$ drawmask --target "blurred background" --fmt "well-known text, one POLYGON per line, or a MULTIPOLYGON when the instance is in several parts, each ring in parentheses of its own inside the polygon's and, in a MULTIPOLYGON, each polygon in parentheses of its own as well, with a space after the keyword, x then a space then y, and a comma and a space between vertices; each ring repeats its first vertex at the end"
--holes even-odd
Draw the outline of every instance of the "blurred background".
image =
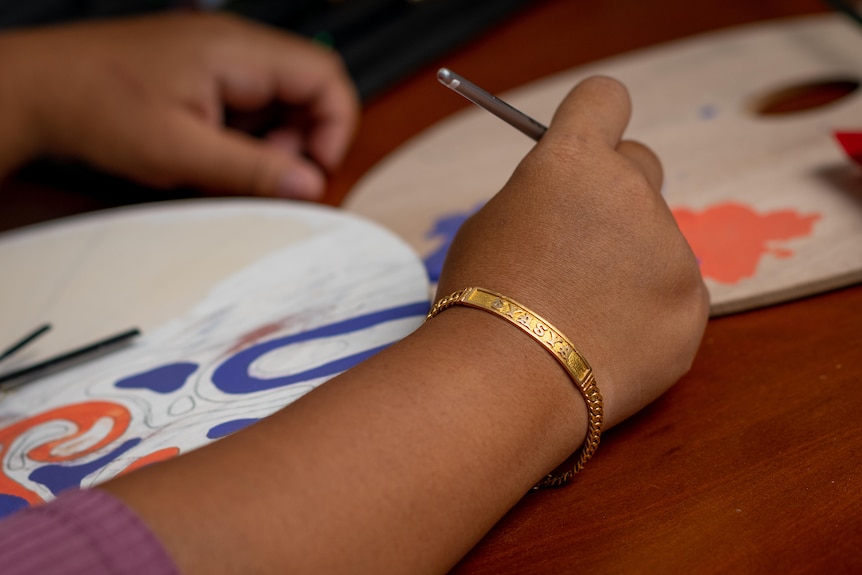
POLYGON ((196 2, 184 0, 30 0, 26 2, 3 0, 0 4, 0 28, 39 25, 85 19, 118 17, 179 8, 211 10, 222 9, 298 33, 330 46, 341 54, 362 98, 366 101, 424 63, 460 45, 532 0, 200 0, 196 2))

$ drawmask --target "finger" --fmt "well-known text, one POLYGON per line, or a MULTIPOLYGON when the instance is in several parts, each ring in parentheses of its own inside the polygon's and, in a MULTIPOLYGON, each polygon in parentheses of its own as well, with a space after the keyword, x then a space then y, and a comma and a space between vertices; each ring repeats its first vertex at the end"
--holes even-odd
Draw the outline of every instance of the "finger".
POLYGON ((331 105, 319 101, 320 106, 316 112, 316 120, 309 135, 308 153, 328 171, 332 172, 340 166, 350 146, 357 127, 359 115, 351 113, 348 121, 340 114, 327 113, 326 108, 337 108, 342 105, 334 101, 331 105))
POLYGON ((663 169, 659 159, 655 153, 649 148, 641 143, 629 140, 623 140, 617 147, 617 152, 625 157, 637 167, 645 177, 650 186, 656 193, 660 193, 663 183, 663 169))
POLYGON ((628 123, 631 112, 631 104, 627 90, 623 84, 609 77, 598 76, 587 79, 578 84, 566 97, 556 111, 548 131, 543 139, 553 140, 575 136, 589 140, 598 139, 613 148, 617 146, 628 123))
POLYGON ((294 155, 301 155, 304 151, 303 133, 298 129, 288 127, 286 128, 281 128, 271 131, 264 136, 263 142, 267 145, 278 149, 286 153, 294 155))
POLYGON ((359 110, 358 97, 351 81, 339 62, 331 65, 332 70, 329 74, 318 76, 315 84, 304 86, 294 86, 287 71, 283 70, 280 80, 280 96, 283 101, 289 102, 294 99, 304 102, 310 121, 307 152, 327 170, 332 171, 339 166, 352 140, 359 119, 359 110), (305 91, 299 92, 302 87, 305 91))
POLYGON ((339 165, 352 139, 359 113, 358 97, 352 82, 337 54, 306 40, 271 31, 264 33, 257 31, 228 58, 222 59, 219 64, 221 97, 225 104, 243 110, 253 109, 276 100, 288 105, 301 108, 309 124, 307 150, 310 156, 327 170, 333 170, 339 165))
POLYGON ((187 115, 179 115, 171 130, 171 142, 175 143, 159 160, 155 170, 168 180, 172 180, 174 184, 188 185, 215 192, 248 195, 293 198, 309 200, 319 199, 324 192, 326 181, 324 174, 317 165, 302 156, 290 153, 241 133, 214 127, 187 115))

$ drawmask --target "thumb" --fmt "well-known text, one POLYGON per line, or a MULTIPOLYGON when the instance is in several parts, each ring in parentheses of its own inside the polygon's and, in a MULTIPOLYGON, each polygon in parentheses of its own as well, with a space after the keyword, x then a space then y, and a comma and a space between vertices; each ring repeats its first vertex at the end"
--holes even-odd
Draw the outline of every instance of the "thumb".
POLYGON ((164 177, 177 183, 203 189, 214 193, 292 198, 310 200, 319 199, 323 194, 326 183, 324 172, 319 166, 299 152, 291 152, 281 147, 266 144, 262 141, 241 132, 211 125, 183 115, 175 125, 173 144, 163 158, 161 172, 164 177))
POLYGON ((617 80, 602 76, 595 76, 585 79, 573 88, 560 105, 555 113, 547 134, 543 139, 553 140, 570 137, 573 133, 589 139, 605 143, 612 148, 616 148, 628 123, 631 113, 631 104, 626 87, 617 80))

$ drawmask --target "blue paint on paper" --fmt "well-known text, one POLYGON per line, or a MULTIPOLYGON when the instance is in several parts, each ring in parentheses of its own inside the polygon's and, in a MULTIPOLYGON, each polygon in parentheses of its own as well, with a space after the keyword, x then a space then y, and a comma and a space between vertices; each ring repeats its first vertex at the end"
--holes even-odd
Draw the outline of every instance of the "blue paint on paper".
POLYGON ((163 394, 171 393, 183 387, 187 380, 198 368, 198 364, 190 362, 179 362, 162 366, 121 379, 114 384, 116 388, 131 389, 146 389, 163 394))
POLYGON ((260 420, 256 418, 246 418, 244 419, 238 419, 225 422, 212 427, 207 433, 207 438, 212 439, 218 439, 224 437, 242 429, 260 420))
POLYGON ((93 461, 84 464, 67 466, 56 464, 46 465, 35 470, 29 475, 29 479, 45 486, 55 495, 66 489, 80 486, 82 480, 88 475, 98 470, 138 444, 142 439, 133 437, 111 452, 104 456, 93 461))
POLYGON ((439 281, 440 274, 448 251, 459 229, 467 219, 484 205, 484 201, 471 210, 467 212, 444 215, 440 216, 436 221, 433 228, 424 235, 428 239, 440 238, 441 242, 440 246, 425 258, 424 262, 430 281, 435 282, 439 281))
POLYGON ((387 346, 382 346, 338 359, 303 372, 265 379, 256 378, 248 374, 250 365, 260 357, 276 349, 311 340, 345 334, 361 330, 386 322, 409 317, 426 315, 430 307, 429 302, 423 301, 371 313, 300 333, 260 343, 244 350, 229 358, 216 368, 212 376, 212 382, 219 389, 226 393, 239 394, 262 391, 338 374, 376 354, 387 346))
POLYGON ((27 501, 19 497, 7 494, 0 493, 0 518, 10 515, 19 510, 27 508, 29 505, 27 501))

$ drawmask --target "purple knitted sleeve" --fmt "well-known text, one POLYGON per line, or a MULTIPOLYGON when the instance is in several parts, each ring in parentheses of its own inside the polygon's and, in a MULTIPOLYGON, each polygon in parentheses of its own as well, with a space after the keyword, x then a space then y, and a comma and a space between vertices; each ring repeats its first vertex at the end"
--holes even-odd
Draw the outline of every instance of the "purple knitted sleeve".
POLYGON ((148 527, 123 503, 106 492, 98 489, 67 491, 51 502, 18 512, 0 521, 0 570, 5 575, 60 575, 103 573, 108 574, 128 574, 143 573, 157 575, 165 574, 178 575, 178 570, 148 527))

